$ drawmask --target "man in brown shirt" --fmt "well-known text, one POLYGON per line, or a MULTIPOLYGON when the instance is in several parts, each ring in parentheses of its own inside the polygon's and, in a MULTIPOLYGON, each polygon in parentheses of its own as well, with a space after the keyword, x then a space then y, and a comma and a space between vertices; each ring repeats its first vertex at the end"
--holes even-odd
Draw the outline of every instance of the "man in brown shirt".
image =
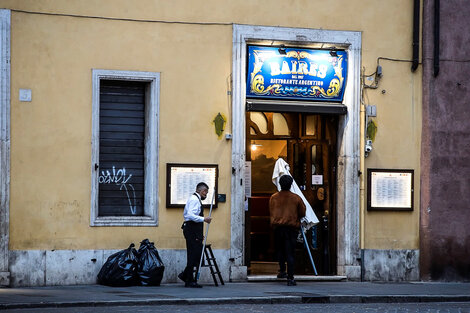
POLYGON ((274 233, 280 270, 277 278, 283 278, 287 277, 287 286, 293 286, 297 285, 294 279, 294 269, 295 259, 294 259, 296 239, 300 225, 300 219, 305 216, 306 208, 301 198, 296 194, 289 191, 293 182, 293 178, 289 175, 284 175, 279 178, 279 183, 281 187, 281 191, 272 195, 269 203, 271 224, 274 229, 274 233), (286 272, 286 261, 287 263, 287 275, 286 272))

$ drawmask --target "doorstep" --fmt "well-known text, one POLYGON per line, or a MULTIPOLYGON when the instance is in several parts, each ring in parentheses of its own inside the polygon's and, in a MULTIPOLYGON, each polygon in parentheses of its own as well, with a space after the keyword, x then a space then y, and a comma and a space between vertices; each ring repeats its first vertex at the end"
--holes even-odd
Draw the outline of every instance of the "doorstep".
MULTIPOLYGON (((295 275, 294 277, 296 281, 332 281, 336 282, 346 280, 348 276, 325 276, 305 275, 295 275)), ((275 275, 248 275, 247 277, 247 281, 250 282, 256 282, 277 281, 285 281, 285 277, 284 279, 280 279, 275 275)))

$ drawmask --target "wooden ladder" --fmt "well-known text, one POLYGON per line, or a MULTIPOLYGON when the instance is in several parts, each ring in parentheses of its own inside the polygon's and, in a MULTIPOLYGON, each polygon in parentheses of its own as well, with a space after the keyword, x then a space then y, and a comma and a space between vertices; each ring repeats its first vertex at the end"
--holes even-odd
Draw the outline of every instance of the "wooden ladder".
POLYGON ((204 251, 204 254, 205 258, 204 263, 201 267, 209 267, 215 286, 218 286, 217 278, 216 275, 217 275, 221 285, 224 285, 224 283, 218 266, 212 250, 210 244, 206 244, 204 251))

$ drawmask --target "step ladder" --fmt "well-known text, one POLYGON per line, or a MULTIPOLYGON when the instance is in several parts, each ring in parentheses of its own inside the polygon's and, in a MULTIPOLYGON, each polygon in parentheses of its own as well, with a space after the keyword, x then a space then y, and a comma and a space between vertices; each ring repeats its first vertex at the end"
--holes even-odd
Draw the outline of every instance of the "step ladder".
POLYGON ((206 244, 204 251, 204 259, 202 267, 209 267, 215 286, 218 286, 217 278, 216 275, 217 275, 221 285, 224 285, 224 283, 218 266, 212 250, 210 244, 206 244))

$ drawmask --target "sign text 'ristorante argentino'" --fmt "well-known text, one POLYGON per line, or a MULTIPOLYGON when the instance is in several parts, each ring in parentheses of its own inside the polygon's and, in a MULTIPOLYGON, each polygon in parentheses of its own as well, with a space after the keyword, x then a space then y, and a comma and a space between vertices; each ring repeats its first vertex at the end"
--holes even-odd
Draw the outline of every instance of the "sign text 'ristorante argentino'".
POLYGON ((314 49, 285 48, 285 55, 279 52, 278 47, 248 46, 248 55, 247 98, 267 98, 288 99, 335 102, 342 102, 347 76, 347 51, 334 51, 314 49))

